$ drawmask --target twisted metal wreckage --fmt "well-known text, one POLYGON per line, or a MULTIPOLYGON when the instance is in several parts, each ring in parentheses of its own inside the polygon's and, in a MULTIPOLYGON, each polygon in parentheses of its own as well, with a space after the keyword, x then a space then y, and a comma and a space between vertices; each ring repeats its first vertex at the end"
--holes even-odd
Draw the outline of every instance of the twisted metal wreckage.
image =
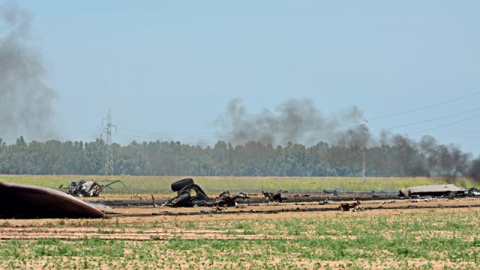
POLYGON ((207 194, 203 191, 201 187, 195 184, 192 178, 186 178, 177 181, 171 184, 172 191, 177 192, 177 196, 165 202, 162 206, 177 207, 211 206, 218 206, 222 207, 231 206, 237 206, 237 200, 241 200, 244 201, 249 198, 245 193, 241 192, 232 196, 229 191, 224 191, 217 197, 213 199, 209 198, 207 194), (194 191, 194 195, 192 194, 194 191))
MULTIPOLYGON (((67 193, 50 188, 4 182, 0 182, 0 218, 106 218, 106 214, 92 205, 74 197, 98 197, 103 189, 119 182, 127 188, 124 183, 119 180, 114 181, 105 185, 100 184, 94 180, 87 181, 72 182, 66 189, 67 193)), ((177 192, 177 196, 165 202, 162 206, 177 207, 188 207, 201 206, 224 207, 237 206, 237 202, 246 200, 250 198, 243 192, 233 195, 228 191, 224 191, 217 197, 212 199, 190 178, 175 181, 171 186, 172 191, 177 192)), ((480 191, 475 188, 468 189, 451 185, 429 185, 401 189, 398 196, 405 198, 413 198, 423 196, 432 196, 449 198, 471 196, 480 196, 480 191)), ((274 193, 261 191, 267 202, 282 202, 287 200, 280 195, 288 191, 281 191, 274 193)), ((358 200, 351 203, 341 203, 340 211, 359 210, 363 209, 358 200)), ((338 195, 338 191, 325 191, 323 192, 333 196, 338 195)))
MULTIPOLYGON (((120 180, 116 180, 107 184, 103 185, 94 180, 84 181, 86 180, 81 180, 77 182, 73 181, 66 189, 67 193, 73 196, 80 197, 98 197, 103 190, 108 187, 116 183, 120 183, 128 190, 127 186, 120 180)), ((63 189, 63 185, 60 185, 59 189, 63 189)))
POLYGON ((452 184, 447 184, 445 185, 435 185, 417 186, 404 188, 399 190, 399 196, 409 198, 425 196, 445 197, 452 198, 456 197, 475 196, 480 196, 480 191, 475 188, 466 189, 462 187, 458 187, 452 184))

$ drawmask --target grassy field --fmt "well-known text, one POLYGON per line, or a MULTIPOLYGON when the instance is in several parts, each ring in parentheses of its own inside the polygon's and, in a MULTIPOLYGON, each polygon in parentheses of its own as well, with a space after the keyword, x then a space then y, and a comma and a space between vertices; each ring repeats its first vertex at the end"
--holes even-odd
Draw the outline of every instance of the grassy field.
MULTIPOLYGON (((444 178, 437 178, 417 177, 413 178, 402 177, 368 178, 364 181, 360 178, 348 177, 230 177, 194 177, 195 183, 199 185, 208 193, 216 193, 228 190, 232 192, 247 192, 272 191, 285 190, 299 192, 320 192, 324 189, 331 190, 336 189, 340 191, 378 191, 395 192, 404 187, 421 185, 438 184, 444 184, 448 181, 444 178)), ((123 181, 130 190, 126 191, 120 183, 113 186, 114 189, 106 189, 104 193, 146 193, 171 194, 170 184, 175 181, 185 177, 175 176, 107 176, 51 175, 0 175, 0 181, 34 185, 48 187, 57 189, 61 184, 65 187, 73 181, 94 179, 103 184, 119 179, 123 181)), ((473 187, 474 183, 469 178, 457 178, 453 183, 468 188, 473 187)))
MULTIPOLYGON (((269 213, 263 214, 253 213, 218 216, 211 214, 188 216, 149 215, 143 218, 116 217, 97 220, 77 219, 25 220, 0 220, 0 269, 480 269, 480 212, 477 208, 444 208, 439 200, 437 209, 424 209, 408 208, 397 210, 382 209, 362 212, 329 212, 269 213), (61 232, 73 229, 73 233, 79 232, 80 240, 56 238, 61 232), (121 238, 134 234, 146 237, 142 239, 121 238), (9 235, 15 235, 17 240, 6 240, 9 235), (38 236, 33 241, 27 236, 38 236), (91 236, 92 229, 98 236, 91 236)), ((194 177, 195 181, 208 193, 216 193, 224 190, 254 192, 262 190, 286 190, 302 192, 318 192, 324 189, 337 189, 343 191, 396 191, 400 188, 408 186, 447 183, 443 178, 367 178, 365 182, 361 179, 349 178, 211 177, 194 177)), ((120 178, 135 194, 162 193, 171 195, 170 183, 183 177, 140 177, 124 176, 107 179, 103 176, 22 176, 0 175, 0 181, 28 184, 57 188, 60 184, 67 185, 72 181, 94 179, 104 183, 120 178)), ((470 179, 456 179, 455 184, 466 187, 474 186, 470 179)), ((119 184, 114 191, 106 190, 107 193, 125 192, 119 184)), ((161 212, 167 209, 151 207, 152 211, 161 212)), ((463 198, 472 202, 472 198, 463 198)))
MULTIPOLYGON (((327 218, 262 219, 238 220, 173 222, 135 223, 126 224, 101 221, 90 221, 89 225, 106 234, 112 233, 114 229, 146 231, 155 228, 183 231, 198 231, 200 235, 205 230, 220 231, 240 239, 208 239, 182 240, 180 236, 165 240, 157 239, 153 233, 150 241, 103 240, 96 238, 85 238, 79 241, 64 241, 56 239, 43 239, 31 241, 0 241, 0 269, 7 269, 373 269, 480 269, 480 237, 478 227, 480 220, 480 212, 458 213, 432 213, 413 213, 405 215, 373 216, 347 216, 339 215, 327 218), (240 238, 254 235, 262 236, 260 240, 246 240, 240 238)), ((60 229, 66 224, 60 221, 49 225, 60 229)), ((85 227, 85 221, 78 220, 79 227, 85 227)), ((5 222, 1 226, 10 226, 5 222)))

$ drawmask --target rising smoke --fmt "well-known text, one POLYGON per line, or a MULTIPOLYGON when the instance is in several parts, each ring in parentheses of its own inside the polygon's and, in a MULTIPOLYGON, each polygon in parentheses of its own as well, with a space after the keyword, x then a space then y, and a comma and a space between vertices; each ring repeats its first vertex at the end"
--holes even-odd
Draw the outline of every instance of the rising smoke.
MULTIPOLYGON (((322 142, 332 145, 357 149, 376 147, 391 146, 399 152, 395 160, 409 175, 441 175, 445 176, 470 175, 475 178, 480 177, 472 171, 478 170, 479 165, 473 165, 477 160, 472 163, 472 155, 468 153, 463 153, 458 146, 440 144, 430 135, 423 136, 418 143, 404 135, 382 132, 377 136, 373 136, 365 125, 362 111, 354 106, 343 110, 336 114, 325 116, 320 110, 316 108, 312 100, 308 99, 301 100, 295 99, 288 100, 277 106, 273 112, 267 109, 257 114, 249 114, 246 107, 242 105, 238 98, 230 101, 225 112, 217 118, 216 124, 222 127, 223 132, 222 136, 227 141, 235 145, 243 144, 250 141, 255 141, 267 145, 275 146, 279 145, 284 146, 288 143, 299 143, 309 146, 322 142)), ((349 155, 348 151, 342 154, 349 155)))
POLYGON ((277 145, 285 145, 290 142, 293 143, 302 143, 306 145, 312 145, 321 141, 333 144, 349 146, 352 145, 363 146, 368 141, 369 135, 368 130, 362 125, 363 119, 363 113, 355 106, 345 109, 336 114, 325 116, 320 110, 316 108, 312 100, 308 99, 290 99, 278 105, 273 112, 267 109, 258 114, 249 114, 245 106, 241 105, 241 100, 235 99, 229 102, 225 113, 221 115, 217 118, 216 122, 224 131, 223 137, 228 141, 234 144, 242 144, 249 141, 255 141, 276 146, 277 145))
POLYGON ((58 95, 44 83, 45 69, 37 51, 29 45, 31 14, 27 11, 22 9, 12 2, 0 5, 0 138, 8 142, 22 136, 33 139, 44 139, 51 138, 53 134, 51 121, 54 115, 52 103, 58 95))

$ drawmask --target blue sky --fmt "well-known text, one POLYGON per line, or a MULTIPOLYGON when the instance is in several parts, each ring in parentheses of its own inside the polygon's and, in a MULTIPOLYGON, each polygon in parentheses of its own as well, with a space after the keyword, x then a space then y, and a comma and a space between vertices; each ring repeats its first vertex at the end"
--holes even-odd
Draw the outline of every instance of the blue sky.
POLYGON ((290 99, 310 99, 322 113, 331 117, 346 108, 356 106, 362 113, 372 134, 377 135, 383 130, 401 134, 415 140, 427 134, 436 138, 439 143, 457 145, 464 151, 480 155, 480 1, 454 1, 206 1, 27 1, 16 2, 32 14, 31 43, 41 55, 46 70, 45 83, 58 94, 52 105, 56 113, 55 128, 57 139, 92 141, 103 131, 102 122, 110 109, 116 129, 112 135, 115 142, 126 144, 132 141, 173 140, 194 144, 215 142, 223 132, 214 121, 224 113, 229 102, 237 98, 252 115, 268 110, 274 114, 278 105, 290 99))

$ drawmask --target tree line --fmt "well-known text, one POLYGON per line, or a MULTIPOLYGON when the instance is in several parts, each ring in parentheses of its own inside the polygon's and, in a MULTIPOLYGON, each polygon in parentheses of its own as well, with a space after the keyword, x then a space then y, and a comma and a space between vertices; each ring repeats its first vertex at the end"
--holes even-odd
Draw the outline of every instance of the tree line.
MULTIPOLYGON (((289 143, 284 146, 272 146, 253 141, 240 145, 235 145, 219 140, 213 147, 183 144, 177 141, 163 141, 135 142, 126 145, 112 144, 114 175, 225 176, 346 176, 353 177, 362 175, 363 154, 365 150, 366 176, 466 176, 478 179, 480 175, 480 157, 474 158, 453 148, 443 146, 433 151, 425 151, 408 144, 384 145, 376 146, 365 149, 354 145, 348 146, 336 146, 321 142, 309 147, 301 144, 289 143)), ((100 139, 91 142, 50 140, 45 142, 33 141, 28 143, 21 137, 13 144, 7 144, 0 139, 0 174, 62 175, 66 174, 85 175, 100 175, 105 173, 106 143, 100 139)))

